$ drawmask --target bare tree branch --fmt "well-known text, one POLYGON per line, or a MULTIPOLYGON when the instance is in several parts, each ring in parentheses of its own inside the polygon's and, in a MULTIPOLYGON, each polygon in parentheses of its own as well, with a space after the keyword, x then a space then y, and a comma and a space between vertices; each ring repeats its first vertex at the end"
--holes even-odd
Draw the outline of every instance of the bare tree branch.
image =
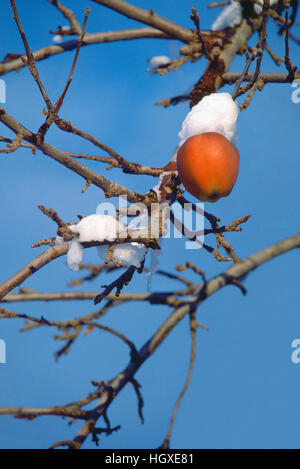
MULTIPOLYGON (((127 367, 114 378, 109 381, 109 385, 113 390, 115 398, 122 389, 126 383, 130 381, 142 364, 145 361, 151 356, 166 337, 179 322, 193 309, 198 306, 207 298, 225 286, 231 284, 233 278, 237 280, 242 279, 247 274, 251 272, 267 261, 293 249, 300 247, 300 233, 268 247, 234 265, 222 274, 215 277, 205 284, 205 290, 203 290, 203 285, 198 286, 198 294, 187 299, 186 305, 181 306, 174 311, 165 321, 151 338, 144 345, 138 352, 139 360, 134 362, 130 361, 127 367)), ((95 424, 103 412, 111 402, 107 393, 105 393, 98 404, 93 411, 91 418, 79 431, 74 439, 81 447, 90 432, 90 425, 95 424)))
POLYGON ((93 0, 94 2, 112 9, 130 18, 153 27, 164 32, 172 37, 180 40, 187 43, 195 41, 194 35, 192 31, 156 14, 152 8, 148 11, 135 6, 123 0, 93 0))
POLYGON ((65 406, 60 406, 48 409, 40 409, 16 407, 4 407, 0 408, 0 415, 6 415, 10 414, 22 417, 25 416, 33 417, 43 415, 51 415, 70 416, 74 417, 74 411, 78 413, 75 418, 81 418, 87 420, 74 439, 74 445, 79 449, 91 432, 97 421, 106 411, 108 407, 127 383, 132 381, 133 377, 140 367, 150 356, 154 354, 158 347, 179 322, 188 314, 195 310, 210 296, 225 286, 233 284, 233 280, 242 280, 248 274, 266 262, 293 249, 300 247, 300 234, 287 238, 268 247, 231 266, 228 270, 212 279, 204 284, 198 285, 193 295, 188 297, 164 322, 153 335, 131 359, 127 367, 107 383, 105 383, 104 390, 102 382, 97 392, 102 394, 100 400, 95 409, 85 412, 79 411, 77 407, 68 410, 65 406))
MULTIPOLYGON (((1 298, 0 303, 6 303, 40 301, 54 301, 93 300, 98 293, 99 292, 60 292, 54 293, 32 292, 24 293, 12 293, 1 298)), ((130 301, 148 301, 153 304, 168 304, 173 307, 176 302, 175 296, 184 296, 192 293, 195 288, 191 285, 188 289, 175 291, 163 292, 140 293, 130 292, 120 293, 120 295, 110 294, 105 297, 109 300, 121 302, 130 301)))
MULTIPOLYGON (((170 39, 170 36, 158 30, 148 27, 143 28, 138 28, 122 30, 100 32, 96 33, 86 33, 84 37, 82 47, 97 44, 120 41, 149 38, 164 39, 170 39)), ((76 49, 78 45, 78 40, 77 38, 58 44, 52 44, 43 47, 33 52, 33 57, 36 63, 37 62, 62 53, 72 51, 76 49)), ((20 57, 7 61, 0 62, 0 76, 4 75, 12 71, 17 71, 26 65, 27 59, 26 55, 21 55, 20 57)))
MULTIPOLYGON (((265 84, 272 83, 276 84, 281 83, 290 83, 290 78, 289 74, 281 73, 263 73, 258 76, 259 80, 265 84)), ((252 81, 255 73, 249 72, 244 76, 244 74, 239 72, 227 72, 222 75, 223 84, 233 84, 237 82, 242 76, 242 81, 252 81)), ((166 98, 159 101, 155 105, 161 105, 166 108, 172 105, 176 105, 187 101, 191 98, 189 94, 184 94, 170 98, 166 98)), ((300 79, 300 73, 295 73, 294 79, 300 79)))
POLYGON ((69 22, 71 26, 72 30, 72 33, 75 34, 80 35, 82 31, 81 27, 75 16, 74 12, 66 7, 60 2, 56 0, 48 0, 51 4, 57 8, 69 22))
POLYGON ((104 177, 96 173, 72 158, 68 156, 68 154, 57 149, 46 142, 37 142, 34 134, 19 123, 11 116, 7 113, 5 109, 0 107, 0 121, 14 132, 17 134, 22 132, 24 140, 34 145, 46 155, 47 155, 59 162, 69 169, 103 190, 107 197, 114 197, 120 195, 127 195, 128 200, 132 202, 143 201, 143 196, 128 189, 120 185, 110 181, 104 177))
POLYGON ((25 280, 36 272, 41 268, 49 263, 53 260, 66 254, 68 247, 68 243, 64 243, 53 246, 49 248, 27 264, 20 270, 7 280, 0 285, 0 300, 9 292, 21 284, 25 280))
POLYGON ((75 69, 79 53, 81 47, 83 42, 83 38, 85 34, 86 26, 88 17, 90 12, 90 8, 87 8, 85 12, 83 24, 82 28, 80 28, 80 33, 78 42, 71 69, 65 86, 62 92, 58 98, 55 104, 53 109, 49 110, 46 120, 40 128, 36 137, 38 139, 42 138, 43 140, 45 135, 52 123, 57 117, 57 114, 61 107, 66 94, 71 83, 73 78, 73 74, 75 69))

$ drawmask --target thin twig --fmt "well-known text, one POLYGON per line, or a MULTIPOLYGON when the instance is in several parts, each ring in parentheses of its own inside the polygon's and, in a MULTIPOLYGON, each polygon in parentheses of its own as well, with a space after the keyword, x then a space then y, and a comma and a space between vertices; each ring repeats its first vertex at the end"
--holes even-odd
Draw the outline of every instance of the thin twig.
POLYGON ((13 10, 13 17, 15 20, 21 36, 25 49, 27 57, 27 64, 30 71, 39 88, 42 95, 49 111, 52 109, 52 104, 49 98, 42 82, 39 75, 32 52, 31 51, 24 31, 19 18, 15 3, 15 0, 10 0, 11 5, 13 10))
POLYGON ((288 23, 289 19, 289 13, 290 1, 288 1, 286 5, 285 12, 285 60, 284 58, 286 68, 289 73, 289 80, 292 82, 295 78, 295 73, 297 69, 297 67, 292 65, 291 58, 290 60, 289 41, 289 27, 288 23))
POLYGON ((38 131, 37 138, 43 139, 46 133, 57 116, 57 114, 61 107, 66 94, 71 83, 73 78, 73 75, 76 65, 80 49, 82 45, 86 29, 87 20, 90 13, 90 6, 85 11, 84 19, 79 38, 75 54, 69 75, 65 86, 61 94, 54 105, 54 109, 49 110, 45 123, 44 122, 38 131))
POLYGON ((274 61, 277 66, 281 65, 280 64, 280 62, 283 62, 284 64, 284 59, 276 55, 272 49, 271 49, 267 43, 265 45, 266 52, 267 51, 274 61))
POLYGON ((48 0, 51 4, 57 8, 69 22, 71 26, 71 33, 74 34, 80 35, 81 33, 81 28, 79 22, 78 22, 74 13, 71 9, 69 9, 66 7, 60 2, 56 0, 48 0))
POLYGON ((254 59, 254 57, 252 54, 251 56, 246 52, 245 57, 246 55, 246 64, 244 69, 236 83, 234 90, 232 94, 232 98, 234 101, 237 97, 240 89, 241 84, 244 80, 246 75, 247 75, 251 64, 254 59))
POLYGON ((162 446, 163 449, 169 449, 170 438, 177 413, 181 402, 189 386, 192 373, 194 366, 196 355, 196 336, 197 324, 196 319, 195 310, 190 311, 190 329, 192 342, 191 349, 190 362, 189 366, 188 373, 184 386, 176 402, 171 418, 167 434, 163 443, 162 446))
POLYGON ((202 51, 205 57, 210 58, 201 32, 200 23, 200 17, 196 9, 196 8, 193 7, 191 10, 192 11, 191 18, 194 23, 196 27, 196 31, 199 39, 199 41, 202 46, 202 51))
MULTIPOLYGON (((3 154, 8 154, 14 152, 20 147, 22 143, 23 135, 22 133, 17 133, 15 137, 11 142, 12 143, 8 143, 7 148, 8 149, 0 149, 0 153, 3 154)), ((3 142, 2 138, 1 139, 3 142)))

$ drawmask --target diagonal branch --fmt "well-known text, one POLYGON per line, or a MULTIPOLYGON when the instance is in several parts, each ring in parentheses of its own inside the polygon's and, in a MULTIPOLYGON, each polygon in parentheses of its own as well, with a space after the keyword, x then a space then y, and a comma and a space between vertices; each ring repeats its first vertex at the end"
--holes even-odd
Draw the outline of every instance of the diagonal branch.
POLYGON ((131 202, 143 201, 143 196, 109 180, 91 170, 87 167, 76 161, 67 154, 52 146, 46 142, 37 142, 35 134, 24 127, 8 114, 4 108, 0 108, 0 121, 14 132, 23 134, 23 139, 32 144, 33 144, 46 155, 47 155, 54 159, 72 171, 82 176, 85 180, 90 182, 103 190, 107 198, 122 195, 127 195, 128 200, 131 202))
POLYGON ((190 30, 175 23, 167 19, 156 14, 153 9, 147 10, 142 9, 131 4, 123 0, 93 0, 94 2, 112 9, 118 12, 127 17, 148 25, 160 30, 172 37, 180 40, 186 43, 192 42, 195 40, 194 33, 190 30))
POLYGON ((0 285, 0 300, 9 292, 22 283, 29 277, 46 265, 55 259, 62 256, 66 254, 68 249, 68 243, 64 243, 53 246, 49 248, 31 261, 11 277, 0 285))
POLYGON ((140 350, 138 354, 139 360, 133 361, 131 360, 125 369, 112 379, 108 383, 113 391, 113 400, 106 391, 103 395, 91 415, 91 419, 84 424, 77 434, 74 440, 80 448, 90 433, 91 425, 95 425, 98 419, 127 383, 131 381, 133 377, 140 367, 156 350, 166 337, 181 320, 194 309, 200 305, 204 300, 225 286, 232 284, 232 279, 240 280, 255 269, 269 260, 296 248, 300 248, 300 233, 268 247, 232 266, 222 274, 215 277, 205 284, 205 289, 203 292, 203 285, 199 285, 198 290, 198 295, 190 297, 188 302, 184 305, 176 309, 165 321, 150 339, 144 345, 140 350))
POLYGON ((29 46, 27 39, 19 18, 15 3, 15 0, 10 0, 11 5, 13 10, 13 17, 15 20, 21 37, 26 51, 27 59, 27 64, 30 71, 38 86, 46 104, 49 111, 52 107, 52 104, 49 98, 42 82, 39 75, 37 68, 35 64, 34 58, 29 46))
MULTIPOLYGON (((128 382, 131 382, 135 374, 144 362, 153 354, 168 335, 181 320, 188 314, 197 309, 202 302, 222 288, 227 285, 231 285, 235 281, 243 280, 245 276, 266 262, 293 249, 300 247, 300 234, 297 235, 287 238, 268 247, 231 266, 228 270, 212 279, 203 285, 197 285, 197 291, 192 296, 188 297, 185 303, 174 310, 174 311, 157 330, 154 334, 131 359, 126 368, 107 383, 104 390, 102 391, 103 384, 99 384, 101 391, 101 397, 99 402, 95 408, 84 415, 79 413, 79 418, 85 419, 88 414, 88 419, 78 432, 73 441, 74 447, 80 448, 94 427, 98 419, 106 413, 108 407, 128 382)), ((0 410, 0 415, 6 415, 11 414, 16 416, 23 412, 27 415, 41 415, 41 409, 34 409, 26 410, 19 407, 2 407, 0 410)), ((53 415, 53 408, 45 410, 48 415, 53 415)), ((63 415, 61 412, 54 415, 63 415)), ((71 408, 70 412, 75 411, 71 408)))

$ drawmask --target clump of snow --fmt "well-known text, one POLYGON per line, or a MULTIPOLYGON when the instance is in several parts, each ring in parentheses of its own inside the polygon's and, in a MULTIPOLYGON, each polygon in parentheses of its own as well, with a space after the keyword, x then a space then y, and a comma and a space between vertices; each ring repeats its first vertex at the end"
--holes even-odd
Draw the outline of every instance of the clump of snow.
POLYGON ((146 71, 150 73, 155 73, 158 67, 163 66, 165 66, 171 63, 171 59, 169 57, 165 56, 155 56, 154 58, 148 59, 149 67, 146 71))
MULTIPOLYGON (((67 259, 68 266, 73 270, 78 270, 82 257, 82 247, 81 243, 95 241, 102 242, 106 241, 110 242, 115 241, 119 233, 125 230, 127 228, 112 216, 100 214, 94 214, 83 218, 76 224, 68 226, 70 230, 79 235, 78 238, 72 240, 69 244, 67 259)), ((143 244, 133 242, 117 245, 114 250, 113 255, 116 259, 124 262, 128 265, 133 265, 138 268, 140 267, 141 263, 144 259, 147 250, 143 244)), ((98 246, 98 254, 105 260, 107 254, 108 246, 98 246)), ((58 236, 57 238, 56 243, 62 242, 61 241, 58 236)))
POLYGON ((242 14, 242 9, 241 4, 237 1, 232 0, 230 5, 229 5, 222 10, 220 14, 214 22, 212 26, 212 31, 216 31, 224 29, 227 27, 233 27, 239 25, 241 22, 243 17, 242 14))
POLYGON ((61 30, 64 31, 70 31, 71 29, 72 28, 68 25, 63 25, 65 26, 62 26, 61 30))
MULTIPOLYGON (((259 2, 262 6, 257 5, 259 4, 254 4, 254 9, 256 14, 259 15, 262 13, 263 0, 258 0, 259 2)), ((272 6, 276 4, 277 2, 278 4, 278 0, 270 0, 270 6, 272 6)))
POLYGON ((59 34, 55 35, 53 38, 53 42, 57 43, 61 43, 63 39, 63 37, 59 34))
POLYGON ((99 241, 99 242, 107 240, 108 241, 114 241, 116 238, 118 233, 124 229, 124 228, 113 216, 100 214, 94 214, 83 218, 76 224, 69 226, 69 229, 75 233, 79 233, 79 241, 84 242, 99 241))
MULTIPOLYGON (((145 246, 135 242, 130 243, 126 243, 122 244, 116 246, 114 250, 113 255, 116 260, 124 262, 127 265, 133 265, 137 268, 139 268, 144 259, 147 250, 145 246)), ((108 246, 100 246, 96 248, 101 259, 105 260, 107 255, 108 246)))
POLYGON ((198 104, 193 107, 184 120, 179 134, 180 141, 179 145, 181 146, 186 140, 192 136, 208 132, 214 132, 219 133, 226 137, 229 141, 236 142, 237 138, 236 131, 236 122, 239 112, 238 106, 229 93, 214 93, 207 96, 205 96, 198 104))

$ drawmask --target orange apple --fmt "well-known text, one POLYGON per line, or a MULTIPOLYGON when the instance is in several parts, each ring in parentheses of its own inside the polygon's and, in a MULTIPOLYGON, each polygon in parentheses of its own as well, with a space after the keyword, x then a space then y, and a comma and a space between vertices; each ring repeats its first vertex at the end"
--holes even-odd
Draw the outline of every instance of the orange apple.
POLYGON ((214 132, 209 132, 190 137, 179 149, 177 157, 177 169, 181 180, 186 189, 199 200, 204 201, 215 202, 222 197, 228 196, 232 190, 237 178, 239 166, 239 153, 235 145, 233 144, 222 135, 214 132))

